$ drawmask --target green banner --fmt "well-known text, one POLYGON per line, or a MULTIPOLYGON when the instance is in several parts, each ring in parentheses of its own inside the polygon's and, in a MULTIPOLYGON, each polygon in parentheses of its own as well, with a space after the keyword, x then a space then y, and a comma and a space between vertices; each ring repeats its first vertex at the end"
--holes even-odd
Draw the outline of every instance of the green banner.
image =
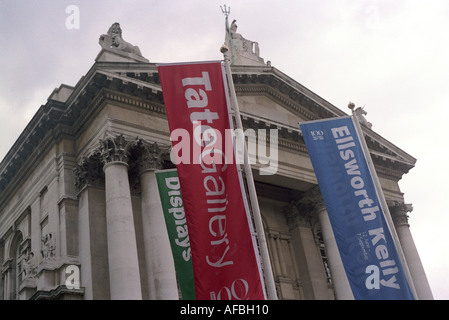
POLYGON ((164 215, 177 274, 183 300, 195 300, 195 291, 190 244, 186 220, 178 175, 176 169, 156 171, 156 176, 164 215))

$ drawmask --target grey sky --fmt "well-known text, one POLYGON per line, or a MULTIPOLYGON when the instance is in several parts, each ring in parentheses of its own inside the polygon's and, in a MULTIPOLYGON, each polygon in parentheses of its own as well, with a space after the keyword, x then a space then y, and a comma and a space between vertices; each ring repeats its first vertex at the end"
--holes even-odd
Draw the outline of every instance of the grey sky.
POLYGON ((365 106, 368 121, 372 122, 374 130, 402 149, 418 159, 417 166, 399 182, 407 203, 413 203, 414 209, 410 216, 411 229, 436 299, 449 299, 449 282, 446 274, 449 269, 449 254, 444 236, 447 232, 449 220, 444 203, 449 175, 447 170, 449 129, 447 124, 449 95, 448 79, 449 67, 449 47, 447 34, 449 30, 449 2, 445 0, 338 0, 280 0, 275 3, 264 0, 207 0, 121 1, 117 0, 73 1, 0 0, 0 98, 0 160, 4 157, 28 122, 54 89, 62 83, 73 85, 88 71, 100 49, 97 37, 106 32, 113 22, 120 22, 124 39, 139 46, 143 55, 152 62, 172 62, 222 59, 219 49, 224 40, 224 17, 219 6, 225 4, 231 8, 230 19, 237 19, 238 33, 259 43, 261 57, 271 61, 272 65, 346 112, 348 102, 352 101, 358 106, 365 106), (80 9, 80 29, 66 29, 66 7, 74 4, 80 9))

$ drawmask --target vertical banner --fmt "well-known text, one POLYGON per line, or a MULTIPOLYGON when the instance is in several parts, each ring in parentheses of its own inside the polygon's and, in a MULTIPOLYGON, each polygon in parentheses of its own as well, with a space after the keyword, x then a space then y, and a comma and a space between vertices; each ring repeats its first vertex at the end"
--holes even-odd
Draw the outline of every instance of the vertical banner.
POLYGON ((183 203, 178 175, 176 169, 170 169, 155 172, 165 220, 172 252, 179 285, 183 300, 195 300, 195 293, 191 253, 188 230, 183 203))
POLYGON ((173 156, 177 166, 190 240, 194 277, 196 298, 200 300, 240 300, 265 298, 260 270, 257 258, 255 242, 251 236, 249 214, 236 163, 230 131, 231 127, 227 95, 225 87, 223 68, 220 62, 158 65, 158 68, 171 135, 173 156))
POLYGON ((352 117, 342 117, 304 123, 300 125, 309 155, 312 162, 321 192, 329 217, 343 264, 355 299, 401 300, 414 298, 402 266, 399 255, 386 221, 378 196, 375 185, 366 160, 360 141, 352 117))

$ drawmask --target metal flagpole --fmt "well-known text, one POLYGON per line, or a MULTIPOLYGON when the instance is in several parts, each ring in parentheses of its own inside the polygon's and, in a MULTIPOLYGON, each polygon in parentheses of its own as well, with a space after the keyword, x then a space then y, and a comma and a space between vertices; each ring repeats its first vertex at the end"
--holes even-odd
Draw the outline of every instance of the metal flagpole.
MULTIPOLYGON (((243 142, 244 156, 244 169, 253 215, 262 260, 263 270, 266 285, 268 300, 277 300, 277 296, 275 283, 272 271, 271 263, 268 251, 267 243, 264 230, 259 206, 252 172, 248 157, 247 147, 244 140, 243 142)), ((226 46, 222 46, 221 51, 224 56, 225 71, 226 71, 229 90, 235 118, 236 122, 236 127, 243 132, 243 128, 234 86, 230 66, 228 55, 228 49, 226 46)), ((238 135, 243 139, 242 135, 238 135)))
POLYGON ((231 52, 231 56, 230 60, 231 62, 231 66, 234 62, 234 48, 232 38, 231 30, 230 30, 228 17, 230 13, 230 6, 228 9, 225 4, 224 7, 224 8, 220 6, 221 9, 223 14, 224 14, 226 19, 225 20, 226 35, 229 41, 230 48, 231 52))
POLYGON ((415 287, 412 279, 411 274, 402 249, 390 212, 378 177, 372 160, 370 154, 368 147, 364 138, 363 132, 358 118, 354 113, 354 109, 352 117, 359 139, 360 143, 372 177, 380 204, 386 220, 387 226, 389 229, 396 247, 400 259, 407 279, 411 290, 415 298, 418 299, 415 287))

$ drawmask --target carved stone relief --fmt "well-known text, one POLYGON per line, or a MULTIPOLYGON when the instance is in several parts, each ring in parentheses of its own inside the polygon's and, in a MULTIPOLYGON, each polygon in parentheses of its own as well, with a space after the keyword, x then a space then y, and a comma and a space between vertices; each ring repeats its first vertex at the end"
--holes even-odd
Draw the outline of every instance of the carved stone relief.
POLYGON ((22 265, 23 279, 30 279, 35 277, 36 275, 36 270, 38 266, 37 259, 37 258, 34 252, 28 247, 27 246, 24 253, 24 257, 22 261, 22 265))
POLYGON ((55 237, 54 233, 48 233, 44 235, 43 235, 41 239, 41 253, 43 260, 52 259, 56 258, 55 257, 55 252, 56 246, 55 237))

